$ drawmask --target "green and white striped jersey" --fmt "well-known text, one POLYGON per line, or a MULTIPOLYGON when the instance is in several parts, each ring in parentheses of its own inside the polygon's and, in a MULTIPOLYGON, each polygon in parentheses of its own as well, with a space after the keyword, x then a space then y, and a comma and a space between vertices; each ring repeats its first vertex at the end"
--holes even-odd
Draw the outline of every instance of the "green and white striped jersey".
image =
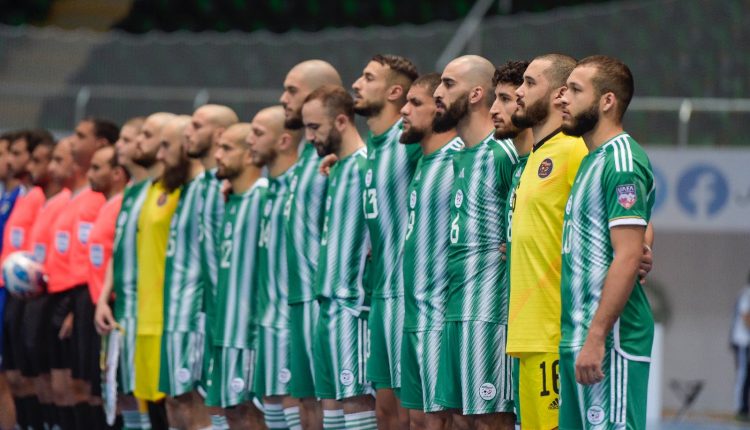
POLYGON ((521 176, 528 160, 529 154, 519 155, 519 162, 515 167, 509 193, 505 203, 504 214, 506 232, 505 236, 506 250, 505 257, 506 255, 506 269, 503 274, 503 287, 507 292, 510 288, 510 267, 511 245, 512 233, 511 229, 513 213, 515 209, 516 195, 516 190, 520 182, 521 176))
POLYGON ((443 324, 449 283, 448 266, 448 250, 450 243, 449 237, 446 233, 450 228, 451 191, 454 179, 453 164, 453 155, 463 148, 463 142, 456 137, 440 149, 422 157, 418 164, 407 194, 409 212, 403 247, 403 267, 405 312, 404 331, 421 331, 441 329, 443 324))
POLYGON ((495 140, 490 133, 480 144, 454 154, 454 183, 452 191, 450 241, 448 264, 450 277, 446 321, 480 321, 507 324, 508 290, 501 288, 506 265, 501 258, 499 247, 504 242, 506 233, 504 211, 514 169, 519 160, 512 140, 495 140))
POLYGON ((325 204, 325 215, 321 236, 320 259, 316 276, 316 297, 339 301, 357 315, 369 305, 369 296, 372 292, 365 288, 364 277, 368 251, 370 249, 369 236, 362 207, 361 193, 364 188, 364 174, 367 152, 366 148, 363 148, 339 161, 331 168, 325 204))
POLYGON ((201 247, 201 277, 204 287, 204 311, 208 320, 213 316, 217 282, 218 282, 218 244, 220 240, 219 236, 224 212, 224 196, 221 190, 221 181, 216 178, 216 168, 204 171, 200 179, 201 185, 202 206, 200 224, 199 240, 201 247))
POLYGON ((203 286, 201 281, 200 262, 200 242, 194 239, 199 236, 200 222, 200 213, 202 206, 200 177, 196 177, 183 187, 177 207, 171 219, 166 255, 164 282, 164 332, 187 332, 199 329, 200 317, 199 313, 203 308, 203 286))
MULTIPOLYGON (((626 133, 621 133, 586 156, 582 161, 566 205, 563 228, 562 273, 561 291, 562 307, 561 323, 562 327, 561 348, 571 349, 583 346, 592 320, 598 309, 605 281, 614 255, 610 237, 610 229, 619 226, 646 226, 650 218, 655 196, 653 173, 649 159, 642 147, 626 133)), ((653 337, 653 317, 649 303, 640 283, 636 281, 632 292, 620 316, 608 338, 608 345, 613 346, 629 360, 649 361, 653 337)))
POLYGON ((241 195, 234 194, 230 195, 225 205, 225 211, 222 223, 218 265, 219 269, 216 300, 216 311, 212 321, 213 344, 217 346, 250 349, 253 345, 255 331, 254 326, 257 289, 257 245, 259 237, 261 212, 268 184, 267 178, 259 178, 251 188, 241 195))
POLYGON ((124 318, 136 318, 137 297, 136 299, 137 270, 136 236, 140 211, 146 197, 151 181, 143 179, 143 181, 129 185, 124 189, 122 204, 117 220, 112 256, 113 268, 113 288, 116 298, 113 311, 115 319, 119 321, 124 318))
POLYGON ((257 244, 257 272, 258 286, 256 312, 257 324, 266 327, 287 328, 289 324, 288 282, 289 272, 287 265, 286 237, 284 229, 284 215, 283 211, 289 189, 289 185, 292 174, 292 167, 283 174, 275 178, 268 178, 269 183, 260 223, 260 232, 257 244))
POLYGON ((324 214, 324 204, 328 178, 318 173, 318 169, 320 161, 314 146, 309 143, 303 143, 304 147, 298 161, 292 169, 292 174, 284 210, 286 241, 287 262, 289 270, 289 294, 288 299, 289 305, 308 301, 315 299, 314 288, 315 276, 319 260, 320 238, 324 214))
POLYGON ((403 279, 400 264, 400 255, 405 228, 408 209, 405 197, 417 163, 421 156, 420 145, 404 145, 399 142, 402 131, 402 121, 400 120, 379 136, 369 135, 367 141, 368 154, 364 180, 363 206, 372 245, 372 266, 368 273, 369 277, 368 282, 373 292, 373 297, 397 297, 403 295, 403 279))

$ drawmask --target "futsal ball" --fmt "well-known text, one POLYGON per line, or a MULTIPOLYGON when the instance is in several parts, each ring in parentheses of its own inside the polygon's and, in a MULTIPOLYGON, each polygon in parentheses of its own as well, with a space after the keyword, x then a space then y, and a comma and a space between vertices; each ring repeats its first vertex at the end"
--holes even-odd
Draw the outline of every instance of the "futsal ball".
POLYGON ((27 298, 37 296, 44 292, 46 284, 46 278, 43 266, 33 259, 33 254, 23 251, 19 251, 10 254, 3 263, 2 270, 5 287, 12 294, 18 297, 27 298))

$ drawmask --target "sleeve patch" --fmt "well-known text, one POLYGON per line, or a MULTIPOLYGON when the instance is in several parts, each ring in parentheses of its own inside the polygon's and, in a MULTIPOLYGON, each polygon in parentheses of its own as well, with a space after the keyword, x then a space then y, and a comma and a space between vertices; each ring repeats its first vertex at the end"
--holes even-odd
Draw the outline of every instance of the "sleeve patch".
POLYGON ((625 184, 623 185, 619 185, 616 187, 617 201, 622 207, 626 209, 630 209, 637 201, 637 197, 636 188, 634 184, 625 184))

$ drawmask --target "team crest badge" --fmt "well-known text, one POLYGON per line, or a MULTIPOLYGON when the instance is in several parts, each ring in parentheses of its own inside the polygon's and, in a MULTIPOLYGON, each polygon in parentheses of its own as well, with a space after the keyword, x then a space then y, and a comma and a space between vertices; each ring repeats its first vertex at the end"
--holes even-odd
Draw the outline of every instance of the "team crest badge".
POLYGON ((479 389, 479 394, 482 399, 486 401, 489 401, 495 398, 497 394, 497 391, 495 385, 491 383, 483 383, 479 389))
POLYGON ((24 237, 24 229, 17 227, 12 227, 10 233, 10 240, 13 247, 17 249, 21 247, 23 243, 24 237))
POLYGON ((540 164, 538 170, 538 176, 543 179, 548 177, 551 173, 553 169, 553 163, 551 159, 549 158, 545 158, 540 164))
POLYGON ((82 222, 78 224, 78 239, 81 244, 87 244, 93 225, 92 223, 82 222))
POLYGON ((282 368, 278 373, 278 381, 283 384, 288 384, 291 379, 291 371, 287 368, 282 368))
POLYGON ((603 408, 599 406, 595 405, 588 408, 586 415, 587 421, 592 425, 598 425, 605 421, 605 412, 603 408))
POLYGON ((62 231, 56 233, 55 238, 55 246, 57 251, 62 254, 66 253, 68 251, 70 243, 70 236, 68 232, 62 231))
POLYGON ((347 386, 352 385, 354 382, 354 376, 353 372, 347 369, 345 369, 340 372, 340 381, 342 385, 347 386))
POLYGON ((459 189, 456 193, 454 201, 454 204, 456 208, 460 208, 462 204, 463 200, 463 194, 462 190, 459 189))
POLYGON ((617 199, 618 203, 625 209, 629 209, 636 203, 637 199, 636 189, 634 184, 626 184, 624 185, 620 185, 616 187, 617 199))
POLYGON ((166 192, 164 192, 158 197, 157 201, 157 205, 160 207, 167 203, 167 199, 168 197, 166 192))
POLYGON ((233 378, 230 383, 230 388, 233 393, 238 394, 242 392, 244 390, 245 386, 245 382, 242 378, 236 377, 238 378, 233 378))
POLYGON ((98 268, 102 267, 104 258, 104 252, 102 244, 91 244, 89 251, 90 261, 94 267, 98 268))

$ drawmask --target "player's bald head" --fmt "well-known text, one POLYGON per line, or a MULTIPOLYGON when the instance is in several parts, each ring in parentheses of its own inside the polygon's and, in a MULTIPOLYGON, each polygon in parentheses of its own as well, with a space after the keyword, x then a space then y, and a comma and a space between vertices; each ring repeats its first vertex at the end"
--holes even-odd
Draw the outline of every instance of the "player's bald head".
POLYGON ((483 57, 475 55, 465 55, 452 60, 444 69, 443 76, 448 76, 455 80, 463 83, 466 87, 471 88, 481 87, 484 91, 485 97, 489 108, 494 100, 494 93, 492 83, 495 71, 494 65, 487 59, 483 57))
POLYGON ((564 54, 553 53, 536 56, 532 62, 541 62, 545 68, 543 73, 549 82, 551 88, 559 88, 565 86, 567 79, 572 71, 576 66, 577 62, 575 58, 564 54))
POLYGON ((293 75, 298 78, 299 82, 307 87, 309 92, 323 85, 342 85, 342 80, 337 70, 329 63, 325 61, 317 59, 312 59, 301 62, 294 66, 286 77, 293 75))
POLYGON ((246 138, 251 131, 251 123, 237 123, 228 127, 222 135, 220 139, 225 141, 230 142, 234 145, 244 147, 246 138))
POLYGON ((258 122, 263 124, 267 128, 277 135, 281 134, 284 130, 284 124, 285 118, 283 106, 271 106, 273 107, 268 107, 261 110, 255 115, 253 122, 258 122))
POLYGON ((184 131, 191 119, 191 117, 186 115, 173 115, 170 119, 166 120, 163 126, 161 131, 163 139, 180 139, 184 136, 184 131))
POLYGON ((151 114, 147 117, 144 126, 152 127, 152 130, 161 131, 165 124, 174 119, 176 115, 168 112, 159 112, 151 114))
POLYGON ((235 111, 227 106, 215 104, 209 104, 200 106, 193 115, 199 115, 204 117, 206 121, 217 127, 225 128, 233 124, 237 123, 239 119, 235 111))

